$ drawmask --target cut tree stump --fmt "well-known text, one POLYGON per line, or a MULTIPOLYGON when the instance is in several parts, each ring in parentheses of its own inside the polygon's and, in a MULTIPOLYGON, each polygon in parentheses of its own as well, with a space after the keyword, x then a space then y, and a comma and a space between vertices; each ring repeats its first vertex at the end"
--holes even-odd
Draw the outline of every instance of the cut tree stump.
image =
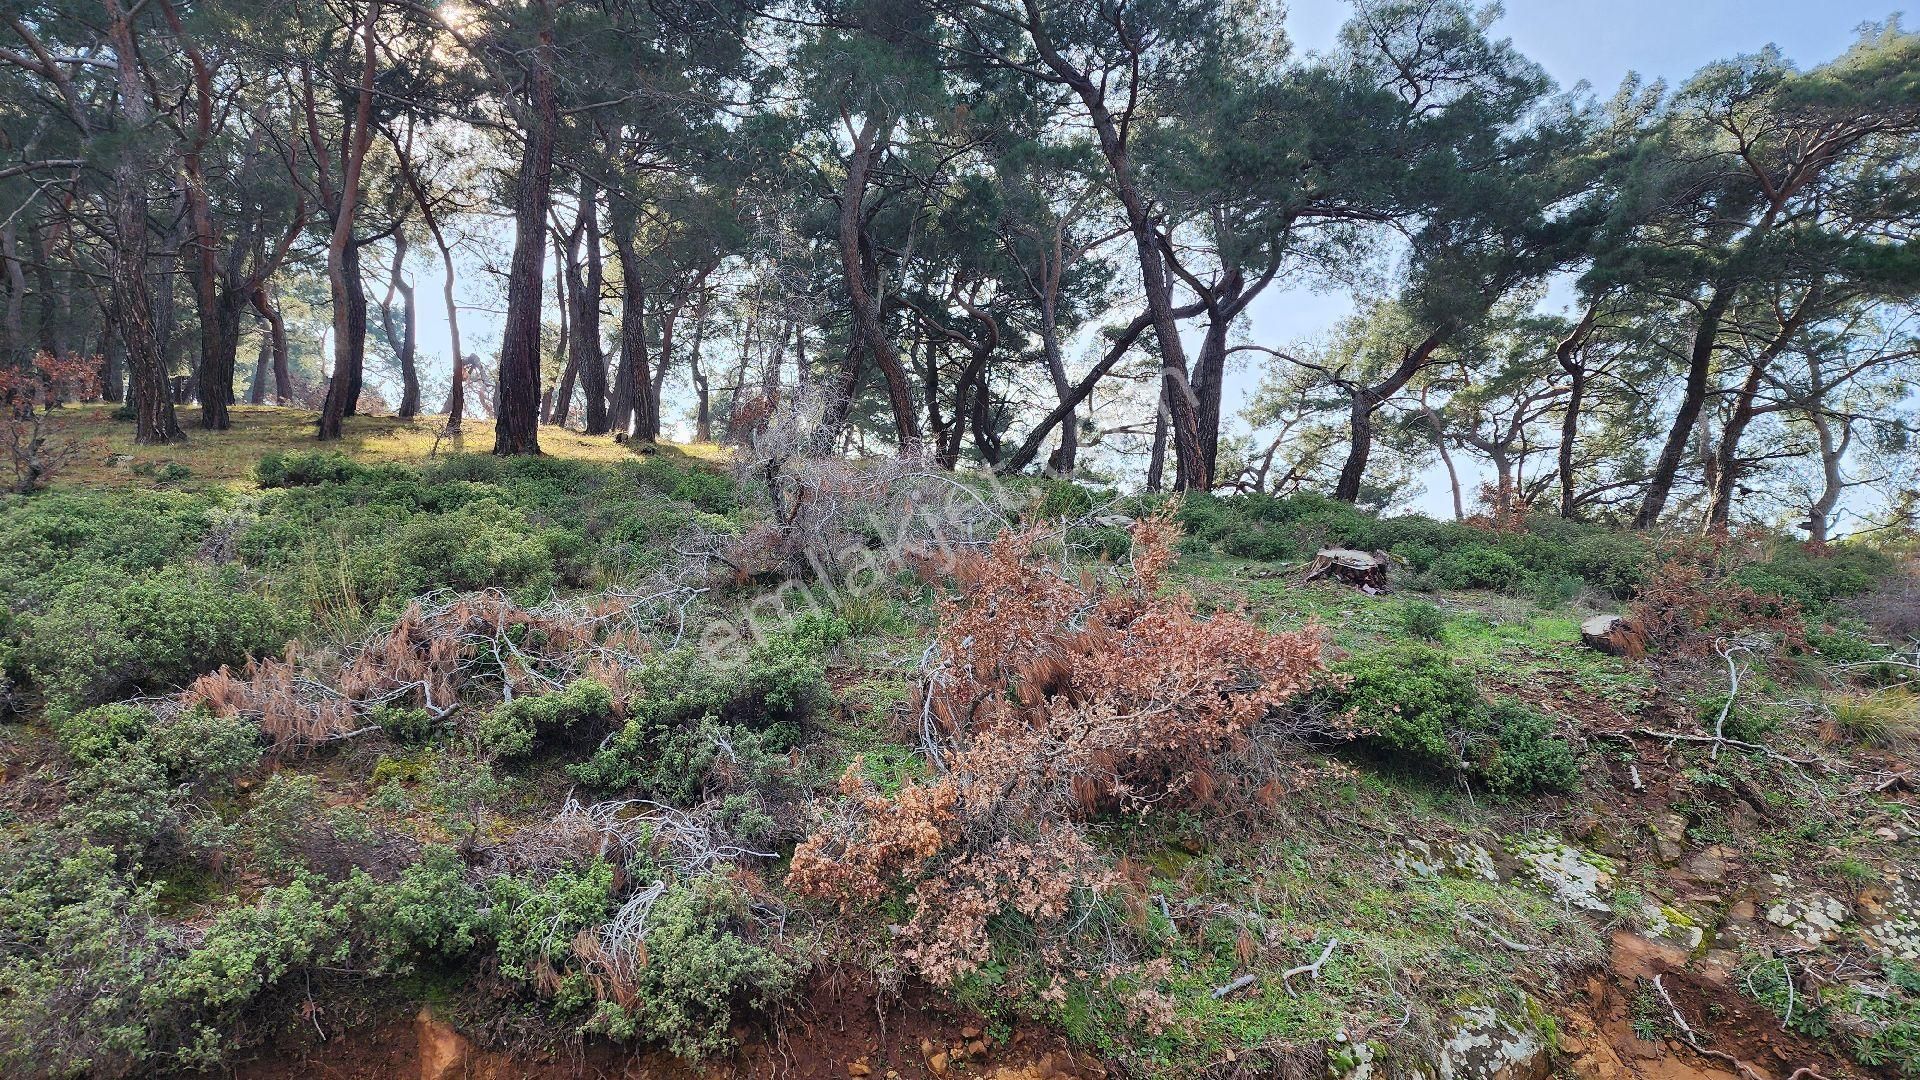
POLYGON ((1330 577, 1370 593, 1384 592, 1387 587, 1388 558, 1384 553, 1369 553, 1353 549, 1327 548, 1318 551, 1315 559, 1305 572, 1302 581, 1309 582, 1324 577, 1330 577))
POLYGON ((1617 657, 1637 658, 1645 655, 1647 644, 1644 634, 1628 619, 1614 614, 1603 614, 1586 619, 1581 626, 1581 639, 1584 644, 1597 651, 1617 657))

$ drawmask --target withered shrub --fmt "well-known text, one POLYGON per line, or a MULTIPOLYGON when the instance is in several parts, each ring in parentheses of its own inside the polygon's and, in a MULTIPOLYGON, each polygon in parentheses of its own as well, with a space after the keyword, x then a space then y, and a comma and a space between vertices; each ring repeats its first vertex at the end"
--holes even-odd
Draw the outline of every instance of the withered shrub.
MULTIPOLYGON (((1238 793, 1272 795, 1270 780, 1228 763, 1263 758, 1248 751, 1324 733, 1324 720, 1279 709, 1320 676, 1322 637, 1316 628, 1274 634, 1231 612, 1201 617, 1188 596, 1159 591, 1178 530, 1164 515, 1134 525, 1131 563, 1102 579, 1062 577, 1041 555, 1058 533, 1037 529, 1002 536, 982 554, 961 554, 950 565, 956 595, 940 604, 935 661, 915 701, 915 714, 938 776, 887 796, 865 779, 858 762, 841 778, 842 799, 796 852, 787 882, 802 895, 846 903, 872 902, 897 887, 911 887, 911 918, 899 932, 902 959, 919 975, 944 986, 979 969, 992 953, 995 925, 1016 924, 1031 932, 1048 982, 1043 995, 1059 1001, 1068 974, 1112 966, 1070 955, 1071 915, 1120 884, 1085 837, 1084 822, 1095 816, 1214 806, 1238 793)), ((1163 1011, 1142 1001, 1143 1023, 1163 1011)))
POLYGON ((619 695, 625 690, 625 669, 619 658, 647 651, 643 640, 616 618, 625 612, 620 601, 608 598, 585 606, 556 604, 537 609, 519 608, 497 589, 462 596, 434 595, 412 602, 390 629, 371 636, 340 656, 302 653, 292 645, 281 659, 252 658, 237 672, 225 667, 195 680, 180 696, 184 706, 202 705, 218 716, 244 716, 256 719, 276 750, 313 746, 352 734, 377 723, 369 717, 378 706, 421 707, 437 718, 455 708, 466 685, 481 678, 523 693, 552 689, 571 676, 592 677, 619 695))
POLYGON ((1764 640, 1777 647, 1776 657, 1806 650, 1805 619, 1801 606, 1790 598, 1742 585, 1732 576, 1744 559, 1739 542, 1724 536, 1695 538, 1673 545, 1641 586, 1629 610, 1630 620, 1644 633, 1650 643, 1670 654, 1694 658, 1712 655, 1718 643, 1737 640, 1746 641, 1764 640))

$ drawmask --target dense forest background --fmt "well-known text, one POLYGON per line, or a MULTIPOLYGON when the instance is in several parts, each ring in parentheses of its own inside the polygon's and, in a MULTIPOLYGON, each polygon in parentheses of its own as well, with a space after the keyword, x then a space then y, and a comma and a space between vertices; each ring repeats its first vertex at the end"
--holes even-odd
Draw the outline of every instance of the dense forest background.
POLYGON ((1531 509, 1620 523, 1790 524, 1812 539, 1910 521, 1915 511, 1916 327, 1920 38, 1894 20, 1865 26, 1845 54, 1803 69, 1771 50, 1712 63, 1677 86, 1628 80, 1610 93, 1564 88, 1499 34, 1498 9, 1447 0, 1367 0, 1323 53, 1292 50, 1278 6, 1193 0, 472 3, 64 0, 9 6, 0 63, 0 319, 18 469, 31 482, 57 464, 40 415, 64 397, 124 402, 142 443, 222 436, 233 403, 305 405, 328 441, 354 413, 447 414, 449 428, 490 421, 498 453, 537 453, 543 423, 598 435, 745 440, 782 399, 816 401, 831 445, 856 453, 914 452, 945 466, 1090 477, 1166 489, 1316 491, 1368 507, 1394 503, 1422 476, 1445 476, 1454 515, 1531 509), (1266 340, 1250 330, 1248 309, 1261 295, 1301 287, 1351 293, 1355 314, 1312 343, 1266 340), (418 290, 438 280, 456 365, 422 357, 418 290), (455 298, 477 277, 504 299, 497 342, 455 298), (1236 417, 1226 390, 1232 370, 1257 371, 1258 386, 1236 417))

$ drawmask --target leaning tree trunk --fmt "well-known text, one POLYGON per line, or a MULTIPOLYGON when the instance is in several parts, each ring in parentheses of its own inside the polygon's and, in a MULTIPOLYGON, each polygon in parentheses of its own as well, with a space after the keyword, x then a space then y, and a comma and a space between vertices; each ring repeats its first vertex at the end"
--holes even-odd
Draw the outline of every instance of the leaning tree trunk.
POLYGON ((905 373, 881 319, 879 299, 868 279, 865 228, 865 196, 873 167, 890 135, 893 121, 870 113, 855 137, 841 194, 838 233, 843 275, 852 312, 859 331, 858 337, 885 379, 900 454, 908 454, 920 438, 917 412, 905 373))
POLYGON ((1657 522, 1666 505, 1695 426, 1705 403, 1717 336, 1731 296, 1724 288, 1717 288, 1703 309, 1692 343, 1687 381, 1677 413, 1633 523, 1635 528, 1648 528, 1657 522))
POLYGON ((559 120, 553 73, 552 0, 540 0, 541 26, 528 87, 531 106, 515 195, 516 240, 507 278, 507 304, 498 383, 499 403, 496 415, 494 454, 502 455, 539 454, 540 324, 547 216, 550 208, 555 134, 559 120))
POLYGON ((1368 389, 1360 388, 1352 397, 1349 413, 1349 451, 1336 484, 1333 498, 1342 502, 1357 503, 1372 444, 1372 419, 1378 403, 1368 389))

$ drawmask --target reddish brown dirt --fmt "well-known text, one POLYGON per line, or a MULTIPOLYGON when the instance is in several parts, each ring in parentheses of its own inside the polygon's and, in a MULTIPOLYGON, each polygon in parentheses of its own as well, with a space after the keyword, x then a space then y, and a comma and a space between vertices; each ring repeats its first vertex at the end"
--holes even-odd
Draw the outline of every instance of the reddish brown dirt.
POLYGON ((1573 1055, 1572 1074, 1594 1080, 1786 1080, 1804 1068, 1831 1080, 1862 1075, 1858 1068, 1842 1062, 1815 1041, 1781 1030, 1780 1019, 1737 992, 1730 969, 1690 958, 1686 951, 1655 943, 1623 931, 1614 933, 1608 969, 1588 979, 1586 1011, 1568 1018, 1568 1038, 1561 1048, 1573 1055), (1638 1037, 1633 1028, 1633 998, 1656 977, 1695 1033, 1699 1051, 1675 1035, 1654 1042, 1638 1037))
POLYGON ((433 1014, 396 1013, 320 1040, 311 1027, 284 1035, 235 1068, 233 1075, 244 1080, 419 1078, 423 1080, 551 1080, 618 1077, 645 1080, 828 1080, 946 1077, 991 1080, 1098 1080, 1108 1073, 1097 1060, 1072 1054, 1060 1037, 1028 1024, 1016 1027, 1001 1041, 990 1041, 979 1017, 946 1005, 922 988, 883 998, 867 977, 844 971, 815 977, 794 1006, 762 1030, 737 1030, 741 1048, 730 1057, 692 1066, 656 1051, 633 1051, 595 1040, 571 1047, 528 1050, 493 1047, 481 1033, 457 1031, 433 1014))

